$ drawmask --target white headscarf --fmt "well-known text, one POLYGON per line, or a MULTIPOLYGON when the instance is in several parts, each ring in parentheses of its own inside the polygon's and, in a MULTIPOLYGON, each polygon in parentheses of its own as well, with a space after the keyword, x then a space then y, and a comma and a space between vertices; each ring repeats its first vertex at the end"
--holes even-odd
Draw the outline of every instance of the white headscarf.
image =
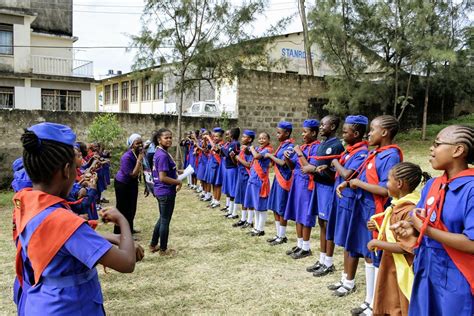
POLYGON ((142 137, 141 136, 141 135, 135 133, 131 135, 130 136, 127 141, 127 144, 128 148, 131 148, 132 144, 133 146, 134 141, 142 137))

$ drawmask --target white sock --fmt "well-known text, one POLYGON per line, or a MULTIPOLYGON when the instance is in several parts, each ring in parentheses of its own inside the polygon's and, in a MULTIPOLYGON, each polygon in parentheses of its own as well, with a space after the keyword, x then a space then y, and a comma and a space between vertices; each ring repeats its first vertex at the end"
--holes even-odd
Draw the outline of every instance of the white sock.
POLYGON ((366 296, 365 301, 370 304, 372 304, 372 300, 374 295, 374 285, 375 273, 375 269, 372 263, 367 263, 366 261, 365 265, 366 281, 366 296))
POLYGON ((287 226, 282 226, 280 223, 280 227, 278 237, 283 238, 286 236, 286 230, 287 226))
POLYGON ((297 238, 297 246, 298 248, 302 248, 303 246, 303 238, 297 238))
POLYGON ((206 192, 205 195, 205 197, 206 199, 211 198, 211 193, 210 192, 206 192))
POLYGON ((355 285, 355 280, 350 280, 344 279, 343 281, 343 285, 352 289, 355 285))
POLYGON ((275 221, 276 233, 277 236, 281 236, 279 235, 280 233, 280 226, 281 226, 279 221, 275 221))
POLYGON ((325 259, 324 264, 327 266, 325 267, 329 267, 333 265, 333 257, 330 257, 326 256, 325 259))
POLYGON ((259 225, 257 229, 260 231, 264 231, 265 229, 265 225, 267 217, 267 211, 262 211, 264 212, 258 212, 260 217, 259 221, 259 225))
POLYGON ((229 211, 233 216, 237 215, 237 207, 235 203, 233 202, 235 201, 229 201, 229 211))
POLYGON ((247 222, 249 223, 253 223, 254 219, 254 212, 255 211, 251 210, 246 211, 248 212, 247 217, 247 222))
POLYGON ((226 206, 229 207, 230 205, 230 197, 226 197, 226 206))
POLYGON ((242 214, 241 219, 242 221, 246 221, 247 219, 247 210, 242 210, 242 214))
POLYGON ((324 264, 326 256, 326 253, 321 252, 320 255, 319 263, 322 264, 324 264))
POLYGON ((374 266, 374 280, 373 284, 374 288, 374 292, 372 297, 372 301, 370 305, 373 309, 374 298, 376 285, 377 284, 377 280, 379 268, 378 268, 374 266))
POLYGON ((310 240, 306 241, 303 240, 302 247, 303 250, 305 251, 309 251, 310 249, 310 240))
POLYGON ((347 281, 347 273, 343 272, 341 274, 341 280, 343 283, 346 279, 347 281))

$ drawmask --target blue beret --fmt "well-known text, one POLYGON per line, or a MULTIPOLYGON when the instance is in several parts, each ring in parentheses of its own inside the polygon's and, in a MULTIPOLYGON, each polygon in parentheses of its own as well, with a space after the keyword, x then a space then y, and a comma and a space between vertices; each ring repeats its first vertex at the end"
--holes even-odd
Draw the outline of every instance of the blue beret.
POLYGON ((318 120, 313 119, 309 119, 304 121, 303 126, 305 128, 318 128, 320 124, 318 120))
POLYGON ((207 130, 205 128, 201 128, 200 131, 202 133, 206 132, 207 130))
POLYGON ((47 140, 54 141, 65 144, 73 147, 76 141, 76 136, 72 129, 65 125, 54 123, 45 122, 31 126, 27 130, 35 133, 40 140, 47 140))
POLYGON ((347 116, 345 120, 345 123, 350 124, 355 124, 368 125, 369 121, 367 117, 362 115, 349 115, 351 116, 347 116))
POLYGON ((18 158, 14 161, 12 165, 12 169, 14 172, 19 171, 19 170, 24 168, 23 161, 22 157, 18 158))
POLYGON ((292 124, 288 122, 284 121, 280 122, 279 122, 277 127, 282 129, 289 130, 291 131, 293 128, 292 124))
POLYGON ((218 133, 222 133, 225 131, 220 127, 215 127, 213 130, 213 132, 218 133))
POLYGON ((248 136, 251 137, 255 137, 255 132, 251 130, 244 130, 243 134, 248 136))

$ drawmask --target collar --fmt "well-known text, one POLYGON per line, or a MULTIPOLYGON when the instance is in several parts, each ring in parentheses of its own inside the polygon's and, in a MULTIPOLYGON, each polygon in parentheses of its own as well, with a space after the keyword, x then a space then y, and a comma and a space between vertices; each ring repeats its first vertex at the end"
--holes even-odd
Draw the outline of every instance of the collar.
POLYGON ((419 202, 420 198, 420 193, 417 191, 413 191, 413 192, 406 195, 399 199, 392 198, 391 205, 395 207, 394 208, 393 212, 396 213, 399 211, 396 207, 400 205, 407 204, 407 203, 416 205, 419 202))

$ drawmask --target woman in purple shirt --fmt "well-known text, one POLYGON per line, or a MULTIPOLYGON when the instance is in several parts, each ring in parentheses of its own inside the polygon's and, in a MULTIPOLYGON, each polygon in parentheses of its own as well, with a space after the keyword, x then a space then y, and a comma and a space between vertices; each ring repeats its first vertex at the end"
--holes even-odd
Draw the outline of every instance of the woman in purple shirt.
MULTIPOLYGON (((132 134, 127 141, 128 149, 122 156, 121 159, 120 168, 116 175, 114 184, 116 199, 116 207, 124 216, 127 220, 133 234, 138 233, 134 228, 133 223, 136 212, 138 193, 138 179, 143 170, 142 163, 145 154, 143 150, 143 142, 139 134, 132 134)), ((114 234, 120 234, 120 227, 114 226, 114 234)))
POLYGON ((169 232, 169 227, 175 204, 176 193, 181 189, 182 181, 177 179, 177 173, 176 164, 172 157, 168 151, 172 144, 172 133, 169 129, 161 128, 154 136, 153 141, 156 146, 156 151, 154 157, 153 170, 154 188, 154 192, 158 202, 160 216, 155 226, 149 248, 151 252, 155 252, 159 251, 160 255, 174 255, 177 251, 167 248, 169 232), (158 246, 158 240, 160 243, 159 248, 158 246))

